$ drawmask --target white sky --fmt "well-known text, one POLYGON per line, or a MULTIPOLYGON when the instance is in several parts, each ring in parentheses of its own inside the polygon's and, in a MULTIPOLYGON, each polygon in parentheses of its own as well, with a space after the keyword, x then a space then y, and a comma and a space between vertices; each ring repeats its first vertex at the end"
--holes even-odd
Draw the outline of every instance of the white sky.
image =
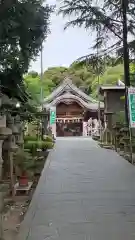
MULTIPOLYGON (((71 27, 64 31, 64 23, 67 21, 61 16, 57 16, 54 12, 51 17, 51 33, 48 37, 46 41, 44 42, 43 57, 43 66, 44 72, 48 67, 59 66, 68 66, 75 60, 79 57, 83 56, 90 53, 91 51, 91 47, 93 43, 94 35, 87 32, 82 28, 73 28, 71 27)), ((30 70, 32 70, 40 72, 40 56, 39 56, 36 61, 37 62, 32 63, 31 66, 30 70)), ((50 4, 56 4, 56 0, 48 0, 47 2, 50 4)))

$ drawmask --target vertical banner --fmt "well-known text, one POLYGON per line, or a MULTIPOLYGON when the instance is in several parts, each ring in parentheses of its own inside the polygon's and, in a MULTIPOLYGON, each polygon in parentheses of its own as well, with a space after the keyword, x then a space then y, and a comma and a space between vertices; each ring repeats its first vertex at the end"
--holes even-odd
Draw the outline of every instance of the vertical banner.
POLYGON ((135 128, 135 88, 131 87, 129 88, 128 89, 128 97, 129 111, 130 126, 132 128, 135 128))
POLYGON ((53 134, 55 138, 56 136, 56 107, 51 107, 50 110, 50 126, 52 130, 52 134, 53 134))
POLYGON ((51 107, 50 110, 50 125, 52 125, 56 123, 56 107, 51 107))

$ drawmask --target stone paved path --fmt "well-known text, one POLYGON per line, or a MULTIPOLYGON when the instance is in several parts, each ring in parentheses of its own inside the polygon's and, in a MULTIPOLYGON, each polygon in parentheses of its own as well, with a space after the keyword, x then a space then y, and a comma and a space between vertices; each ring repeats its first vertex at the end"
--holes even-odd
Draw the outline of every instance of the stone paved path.
POLYGON ((110 150, 105 150, 98 147, 96 143, 90 139, 78 138, 63 138, 57 140, 54 150, 50 153, 47 165, 44 170, 38 186, 24 221, 21 226, 19 238, 17 239, 26 240, 130 240, 135 239, 135 167, 128 163, 114 152, 110 150))

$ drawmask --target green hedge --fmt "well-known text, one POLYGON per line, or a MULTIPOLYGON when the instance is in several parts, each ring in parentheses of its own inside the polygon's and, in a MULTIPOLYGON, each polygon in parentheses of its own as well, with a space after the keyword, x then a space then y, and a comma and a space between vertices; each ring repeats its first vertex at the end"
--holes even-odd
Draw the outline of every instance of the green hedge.
POLYGON ((33 141, 37 141, 37 139, 38 141, 37 136, 33 136, 27 135, 25 136, 24 137, 24 142, 33 141))
POLYGON ((45 139, 46 142, 53 142, 53 140, 51 136, 46 136, 45 139))
POLYGON ((53 147, 53 143, 52 142, 40 141, 28 141, 24 143, 24 149, 26 149, 30 150, 31 153, 35 154, 36 153, 38 149, 44 150, 51 149, 53 147))
MULTIPOLYGON (((38 141, 38 140, 37 136, 33 136, 27 135, 25 137, 24 135, 24 140, 25 142, 30 141, 38 141)), ((47 135, 47 137, 46 135, 44 141, 49 142, 53 142, 53 141, 52 137, 47 135)))

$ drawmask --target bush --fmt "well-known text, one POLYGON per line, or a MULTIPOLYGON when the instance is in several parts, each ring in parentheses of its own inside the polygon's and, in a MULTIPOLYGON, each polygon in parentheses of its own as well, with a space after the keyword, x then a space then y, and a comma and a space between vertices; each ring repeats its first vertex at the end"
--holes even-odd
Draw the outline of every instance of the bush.
POLYGON ((42 149, 44 150, 51 149, 53 147, 53 143, 49 141, 43 141, 42 144, 42 149))
POLYGON ((24 142, 33 141, 37 141, 37 136, 33 136, 27 135, 24 137, 24 142))
POLYGON ((31 155, 36 155, 36 154, 38 147, 38 141, 27 141, 25 142, 24 143, 24 149, 30 150, 29 151, 33 154, 31 155))
POLYGON ((50 149, 53 147, 53 143, 52 142, 42 141, 28 141, 24 143, 24 149, 28 149, 33 155, 36 155, 37 149, 41 149, 45 151, 45 150, 50 149))
POLYGON ((46 142, 53 142, 53 140, 51 136, 46 136, 45 139, 46 142))
POLYGON ((33 175, 36 171, 41 172, 44 166, 45 159, 44 158, 39 161, 38 160, 38 159, 32 156, 33 155, 29 153, 24 151, 24 150, 19 149, 14 155, 14 163, 17 175, 18 176, 20 176, 25 173, 28 177, 32 177, 33 175))
POLYGON ((27 152, 23 151, 25 150, 19 149, 18 150, 15 154, 14 152, 14 160, 15 166, 19 167, 19 168, 22 172, 24 171, 28 171, 26 170, 30 169, 33 164, 33 159, 31 154, 27 152))

